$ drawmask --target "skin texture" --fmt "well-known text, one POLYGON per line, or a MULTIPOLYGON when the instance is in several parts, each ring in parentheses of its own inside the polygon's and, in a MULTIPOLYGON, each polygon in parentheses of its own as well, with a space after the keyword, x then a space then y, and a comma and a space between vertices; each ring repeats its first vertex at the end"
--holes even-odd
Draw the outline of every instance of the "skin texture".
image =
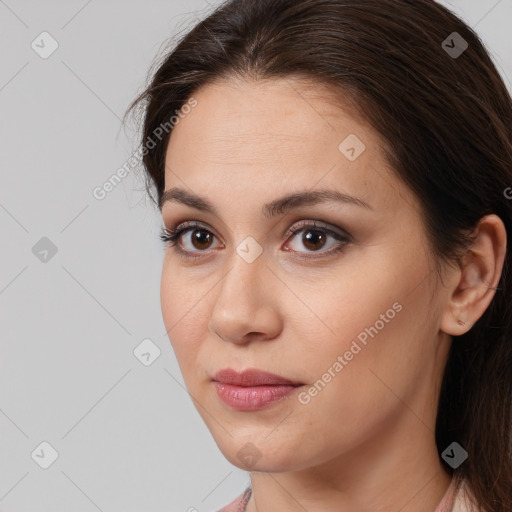
POLYGON ((205 86, 194 94, 198 104, 173 130, 166 155, 165 188, 180 187, 204 197, 216 206, 218 217, 175 202, 165 203, 162 209, 163 224, 170 229, 185 221, 200 221, 213 236, 210 243, 194 244, 193 229, 183 234, 176 245, 201 256, 197 259, 182 259, 174 247, 167 246, 162 270, 161 299, 163 318, 188 391, 220 450, 231 463, 251 472, 253 492, 246 511, 284 511, 433 512, 451 481, 440 463, 434 435, 439 388, 452 337, 468 331, 489 305, 500 277, 506 246, 506 231, 500 219, 492 214, 481 221, 479 237, 463 266, 446 266, 442 283, 435 273, 417 199, 393 174, 385 160, 380 137, 346 105, 343 110, 326 89, 296 80, 232 80, 205 86), (225 367, 262 369, 305 384, 299 391, 308 390, 344 354, 364 329, 373 326, 397 302, 402 308, 367 343, 306 405, 295 394, 256 412, 235 411, 219 400, 210 378, 225 367), (262 205, 287 193, 327 187, 363 198, 373 209, 338 203, 304 207, 270 219, 261 214, 262 205), (324 222, 335 230, 345 230, 353 237, 340 253, 321 256, 339 243, 332 236, 309 245, 305 237, 309 229, 285 237, 287 230, 302 220, 324 222), (348 160, 337 147, 350 134, 355 134, 367 147, 355 161, 348 160), (235 249, 249 235, 264 249, 254 262, 248 264, 235 249), (249 469, 237 454, 252 442, 260 456, 249 469), (307 262, 297 255, 318 256, 307 262))

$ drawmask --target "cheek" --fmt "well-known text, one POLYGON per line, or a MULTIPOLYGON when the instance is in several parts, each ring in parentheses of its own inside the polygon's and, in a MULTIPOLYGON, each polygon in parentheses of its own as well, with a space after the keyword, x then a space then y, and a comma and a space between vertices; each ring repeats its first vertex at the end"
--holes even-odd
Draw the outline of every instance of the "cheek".
POLYGON ((204 291, 188 285, 183 273, 177 272, 172 268, 164 265, 160 288, 160 295, 162 316, 169 339, 184 376, 188 375, 188 369, 194 362, 206 329, 208 317, 205 311, 207 297, 204 297, 204 291))
POLYGON ((168 333, 172 335, 179 325, 190 321, 190 318, 199 318, 198 312, 201 308, 207 296, 204 296, 207 291, 204 282, 199 281, 186 269, 181 268, 175 261, 176 257, 169 253, 165 257, 162 269, 160 287, 160 299, 163 318, 167 325, 167 329, 172 328, 168 333))
POLYGON ((428 336, 418 328, 418 320, 421 313, 420 303, 408 302, 404 304, 400 303, 401 309, 394 314, 389 314, 390 310, 373 309, 364 328, 352 324, 353 332, 359 332, 354 336, 339 337, 337 348, 331 350, 327 358, 322 358, 322 365, 317 365, 316 373, 323 382, 331 377, 325 373, 331 367, 335 375, 318 395, 323 397, 315 398, 322 409, 330 413, 341 437, 353 435, 370 435, 377 432, 389 420, 403 413, 404 404, 414 404, 416 394, 423 389, 425 382, 431 382, 430 369, 432 355, 425 349, 429 344, 428 336), (376 322, 382 310, 387 317, 389 323, 376 322), (335 367, 335 363, 341 354, 343 361, 335 367))
POLYGON ((290 298, 288 316, 293 319, 290 325, 300 329, 301 334, 300 339, 307 340, 307 350, 311 349, 314 359, 328 361, 350 349, 352 341, 357 339, 362 347, 376 330, 380 332, 392 329, 399 315, 401 294, 398 280, 399 276, 390 275, 389 271, 383 276, 378 262, 371 262, 367 259, 363 263, 355 262, 351 267, 348 262, 335 273, 325 274, 301 283, 297 281, 290 286, 301 299, 301 303, 290 298))
POLYGON ((306 372, 310 379, 303 401, 296 408, 304 422, 310 423, 313 430, 322 429, 324 441, 320 441, 319 457, 327 457, 333 451, 333 442, 340 453, 378 434, 387 423, 400 415, 404 407, 399 397, 404 397, 410 387, 415 387, 415 376, 403 351, 397 350, 396 339, 405 335, 407 319, 403 316, 405 309, 398 312, 377 334, 371 329, 382 310, 374 305, 367 304, 367 316, 361 327, 360 318, 356 320, 351 319, 349 309, 344 313, 345 325, 338 330, 336 339, 324 337, 324 347, 308 354, 306 372), (360 341, 357 336, 360 332, 366 335, 366 344, 360 341))
POLYGON ((311 402, 323 402, 327 406, 349 411, 356 422, 362 421, 373 410, 391 407, 398 401, 391 390, 401 397, 408 392, 408 388, 421 374, 430 335, 424 328, 428 312, 427 301, 428 295, 427 282, 415 288, 418 283, 418 268, 422 262, 416 261, 415 269, 410 266, 398 269, 382 258, 367 266, 366 272, 356 273, 359 278, 346 274, 346 278, 333 276, 322 288, 321 297, 314 284, 301 290, 301 296, 308 298, 307 305, 320 318, 316 318, 311 314, 305 315, 309 321, 301 320, 296 323, 302 344, 302 360, 307 362, 304 368, 308 382, 319 389, 311 402))
MULTIPOLYGON (((162 314, 167 329, 170 329, 184 313, 184 302, 177 299, 183 292, 179 277, 167 267, 164 265, 161 276, 160 291, 160 298, 162 314)), ((168 335, 172 335, 172 331, 168 331, 168 335)))

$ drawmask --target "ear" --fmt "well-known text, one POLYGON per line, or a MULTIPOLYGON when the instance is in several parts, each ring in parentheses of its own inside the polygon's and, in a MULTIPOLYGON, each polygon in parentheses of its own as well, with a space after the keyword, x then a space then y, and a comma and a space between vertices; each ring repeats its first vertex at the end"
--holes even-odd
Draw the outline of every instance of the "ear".
POLYGON ((505 227, 499 216, 491 214, 481 218, 475 230, 477 236, 472 246, 464 256, 461 266, 454 275, 451 287, 452 291, 444 310, 440 325, 440 329, 450 335, 459 336, 470 330, 483 314, 493 299, 502 273, 507 247, 507 235, 505 227))

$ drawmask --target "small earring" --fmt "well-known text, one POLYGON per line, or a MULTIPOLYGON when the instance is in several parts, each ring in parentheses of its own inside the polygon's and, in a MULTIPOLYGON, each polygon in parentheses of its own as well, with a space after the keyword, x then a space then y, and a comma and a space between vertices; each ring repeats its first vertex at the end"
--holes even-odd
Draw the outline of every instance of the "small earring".
POLYGON ((465 322, 460 320, 459 320, 456 322, 460 325, 465 325, 465 322))

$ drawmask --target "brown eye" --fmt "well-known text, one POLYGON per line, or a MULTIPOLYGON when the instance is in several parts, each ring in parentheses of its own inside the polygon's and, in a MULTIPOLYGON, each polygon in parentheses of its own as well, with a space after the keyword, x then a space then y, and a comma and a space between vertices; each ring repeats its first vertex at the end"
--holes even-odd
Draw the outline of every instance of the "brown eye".
POLYGON ((320 231, 309 229, 311 230, 304 231, 302 238, 302 242, 307 249, 314 251, 321 249, 325 244, 327 239, 326 234, 320 231))
POLYGON ((341 251, 350 241, 350 235, 336 232, 325 225, 321 225, 315 222, 302 221, 299 225, 292 228, 287 232, 286 236, 291 235, 292 243, 288 243, 291 247, 291 252, 297 253, 297 257, 304 258, 327 256, 341 251), (302 232, 302 237, 295 236, 302 232))
POLYGON ((209 248, 213 239, 213 234, 206 230, 201 228, 199 229, 191 230, 192 237, 191 235, 192 244, 196 249, 200 250, 204 250, 209 248))
POLYGON ((164 227, 160 236, 166 247, 175 248, 175 250, 181 253, 195 253, 199 255, 201 252, 205 252, 212 247, 213 240, 217 237, 205 227, 194 222, 185 222, 174 228, 170 229, 164 227), (191 236, 186 236, 190 233, 191 236))

